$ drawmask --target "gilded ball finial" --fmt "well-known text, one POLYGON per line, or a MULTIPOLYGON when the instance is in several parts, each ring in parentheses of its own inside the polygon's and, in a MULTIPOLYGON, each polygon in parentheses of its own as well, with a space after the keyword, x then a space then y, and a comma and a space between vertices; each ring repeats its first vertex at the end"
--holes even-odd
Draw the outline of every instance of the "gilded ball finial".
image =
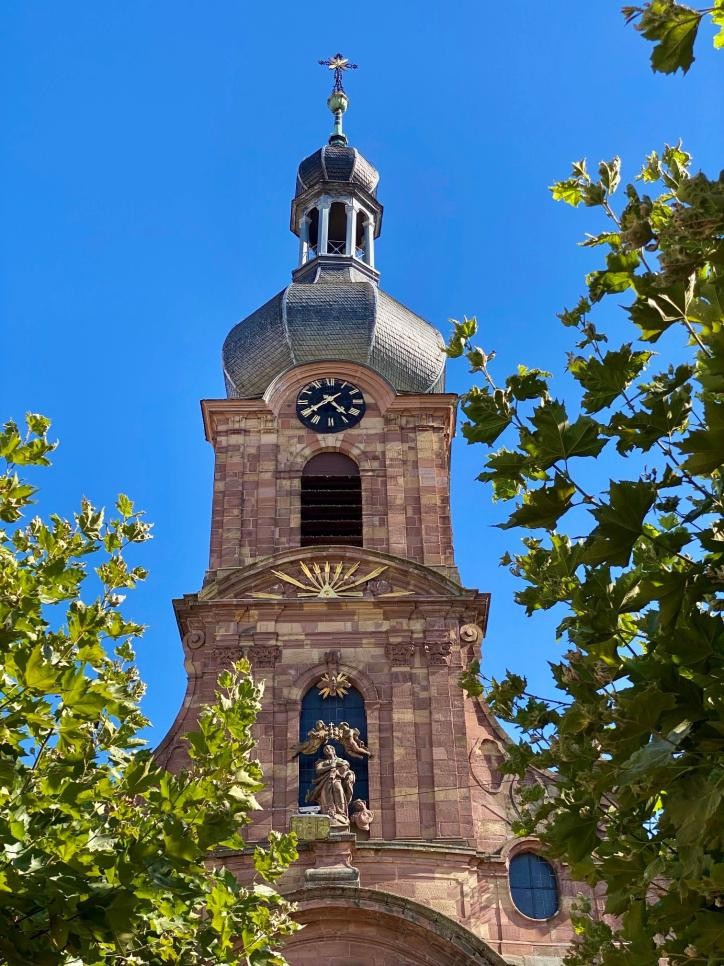
POLYGON ((333 91, 327 99, 327 105, 330 111, 334 114, 341 113, 345 113, 349 104, 349 100, 346 94, 342 89, 338 91, 333 91))
POLYGON ((347 138, 343 131, 342 118, 348 107, 349 101, 343 87, 343 75, 345 71, 357 69, 357 65, 352 63, 340 53, 336 53, 333 57, 318 61, 320 65, 326 67, 334 72, 334 82, 332 91, 327 101, 327 105, 334 116, 335 120, 334 130, 328 142, 333 145, 347 145, 347 138))

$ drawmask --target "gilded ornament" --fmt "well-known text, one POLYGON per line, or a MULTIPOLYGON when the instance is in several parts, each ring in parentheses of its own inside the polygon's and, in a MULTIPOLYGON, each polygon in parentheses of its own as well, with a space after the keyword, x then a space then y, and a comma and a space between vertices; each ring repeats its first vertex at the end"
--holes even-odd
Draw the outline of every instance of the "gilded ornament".
MULTIPOLYGON (((298 562, 298 577, 280 570, 271 570, 273 576, 298 589, 298 597, 325 599, 364 597, 364 591, 360 588, 377 577, 386 570, 387 566, 376 567, 360 576, 358 572, 361 565, 360 561, 351 563, 309 560, 298 562)), ((252 597, 266 599, 281 599, 282 595, 277 592, 253 592, 252 597)), ((379 594, 380 597, 398 597, 410 595, 411 591, 405 590, 379 594)))
POLYGON ((326 672, 322 676, 316 686, 320 692, 322 698, 327 699, 331 697, 343 697, 347 694, 351 687, 351 683, 347 675, 343 672, 338 673, 332 672, 326 672))
POLYGON ((360 736, 360 730, 343 721, 338 724, 332 723, 325 724, 322 720, 318 720, 309 732, 304 740, 294 745, 292 749, 292 757, 302 754, 315 754, 324 743, 331 741, 338 741, 347 753, 356 758, 371 757, 371 753, 360 736))

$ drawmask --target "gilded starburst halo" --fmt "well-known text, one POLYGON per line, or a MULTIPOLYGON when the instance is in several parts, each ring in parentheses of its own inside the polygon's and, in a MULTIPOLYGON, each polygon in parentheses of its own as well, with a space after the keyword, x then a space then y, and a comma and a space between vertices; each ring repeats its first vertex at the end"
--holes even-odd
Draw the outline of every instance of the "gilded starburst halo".
POLYGON ((351 683, 348 677, 344 672, 336 673, 325 672, 320 679, 316 686, 320 692, 321 698, 326 699, 332 697, 343 697, 347 694, 351 687, 351 683))

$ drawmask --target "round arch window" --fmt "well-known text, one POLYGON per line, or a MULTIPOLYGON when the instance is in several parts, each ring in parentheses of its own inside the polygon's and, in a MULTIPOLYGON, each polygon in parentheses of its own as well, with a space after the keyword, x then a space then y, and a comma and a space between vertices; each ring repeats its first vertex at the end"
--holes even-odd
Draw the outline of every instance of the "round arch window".
POLYGON ((554 916, 558 910, 559 902, 557 879, 553 867, 545 859, 533 852, 520 852, 511 859, 509 867, 509 880, 511 895, 516 908, 527 917, 542 920, 554 916))

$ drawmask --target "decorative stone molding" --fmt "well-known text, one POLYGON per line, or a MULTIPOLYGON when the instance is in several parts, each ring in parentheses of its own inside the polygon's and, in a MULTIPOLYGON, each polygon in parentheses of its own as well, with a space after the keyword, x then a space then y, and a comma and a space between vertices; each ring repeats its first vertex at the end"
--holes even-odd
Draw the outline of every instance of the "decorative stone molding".
POLYGON ((199 627, 191 627, 183 637, 183 643, 185 648, 191 650, 197 649, 203 646, 205 642, 205 632, 199 627))
POLYGON ((383 578, 378 578, 369 581, 366 586, 366 593, 373 597, 384 596, 389 596, 394 590, 392 583, 390 581, 383 578))
POLYGON ((242 649, 238 646, 220 646, 206 649, 204 653, 206 668, 216 669, 228 666, 234 661, 239 659, 242 655, 242 649))
POLYGON ((255 642, 252 646, 247 649, 246 656, 254 667, 260 669, 273 669, 281 656, 282 650, 280 646, 276 644, 260 644, 255 642))
POLYGON ((461 643, 468 645, 480 644, 482 638, 482 630, 477 624, 466 624, 461 626, 459 634, 461 643))
POLYGON ((424 645, 424 651, 429 666, 448 666, 450 662, 450 656, 452 648, 452 643, 448 640, 430 641, 424 645))
POLYGON ((385 648, 387 659, 392 666, 412 666, 415 652, 415 645, 406 641, 405 643, 388 643, 385 648))

